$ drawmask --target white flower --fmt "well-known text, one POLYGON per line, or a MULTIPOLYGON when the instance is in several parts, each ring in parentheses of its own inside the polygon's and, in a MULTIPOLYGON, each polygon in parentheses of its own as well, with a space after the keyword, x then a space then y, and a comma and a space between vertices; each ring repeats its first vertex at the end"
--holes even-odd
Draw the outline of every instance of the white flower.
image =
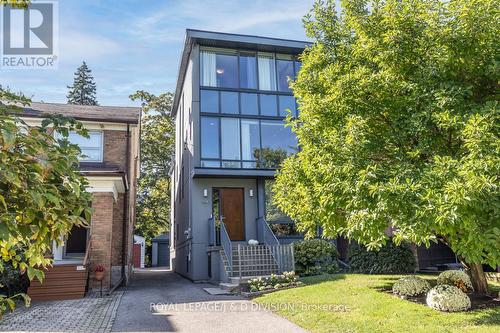
POLYGON ((416 296, 424 294, 430 290, 430 284, 425 280, 419 277, 415 276, 408 276, 400 279, 394 284, 392 289, 394 294, 402 296, 416 296))
POLYGON ((437 285, 449 285, 454 286, 459 288, 463 291, 473 291, 473 286, 470 278, 464 271, 456 270, 448 270, 443 272, 438 276, 437 281, 437 285))
POLYGON ((462 291, 458 287, 443 284, 435 287, 430 290, 427 295, 426 302, 428 306, 436 310, 452 312, 464 311, 468 310, 471 306, 471 302, 469 297, 462 291))

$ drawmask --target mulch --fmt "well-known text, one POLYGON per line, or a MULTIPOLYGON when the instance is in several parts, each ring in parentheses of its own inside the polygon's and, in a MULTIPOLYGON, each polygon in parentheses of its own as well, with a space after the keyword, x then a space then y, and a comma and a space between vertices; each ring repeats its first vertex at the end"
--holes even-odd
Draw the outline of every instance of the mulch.
MULTIPOLYGON (((481 294, 475 294, 473 293, 468 295, 471 301, 471 310, 476 310, 489 308, 500 307, 500 298, 495 298, 494 296, 490 296, 481 294)), ((409 301, 415 303, 426 305, 426 297, 425 295, 417 297, 406 297, 394 295, 390 289, 380 289, 381 292, 387 293, 395 297, 409 301)))

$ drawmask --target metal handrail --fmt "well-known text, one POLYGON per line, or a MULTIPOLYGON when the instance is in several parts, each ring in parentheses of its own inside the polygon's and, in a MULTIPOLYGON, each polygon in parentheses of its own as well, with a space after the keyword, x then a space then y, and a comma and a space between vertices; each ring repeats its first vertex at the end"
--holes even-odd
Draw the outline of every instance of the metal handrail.
POLYGON ((258 219, 257 217, 258 229, 258 234, 259 242, 260 242, 267 245, 280 245, 280 243, 274 233, 269 226, 267 222, 263 217, 259 217, 258 219))
POLYGON ((228 262, 231 271, 231 273, 233 269, 232 264, 233 266, 232 257, 232 244, 228 234, 224 223, 220 223, 220 228, 221 234, 220 232, 221 245, 227 258, 228 262))

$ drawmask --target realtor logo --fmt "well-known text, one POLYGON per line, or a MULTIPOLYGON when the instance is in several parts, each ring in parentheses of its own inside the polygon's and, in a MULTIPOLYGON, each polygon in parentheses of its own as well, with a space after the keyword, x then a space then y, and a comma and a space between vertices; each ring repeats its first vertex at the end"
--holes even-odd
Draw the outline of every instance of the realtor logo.
POLYGON ((30 69, 39 68, 55 68, 57 63, 57 56, 55 52, 57 44, 57 3, 52 1, 42 1, 29 4, 28 8, 18 8, 8 5, 2 8, 1 18, 2 18, 1 29, 2 43, 2 56, 1 67, 5 69, 16 68, 30 69))

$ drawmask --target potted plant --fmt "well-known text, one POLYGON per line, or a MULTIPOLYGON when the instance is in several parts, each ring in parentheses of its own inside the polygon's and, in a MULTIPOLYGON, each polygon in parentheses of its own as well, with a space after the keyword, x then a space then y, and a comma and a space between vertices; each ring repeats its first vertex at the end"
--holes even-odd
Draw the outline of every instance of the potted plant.
POLYGON ((94 276, 95 280, 100 281, 102 281, 104 277, 105 266, 101 264, 99 264, 94 267, 94 276))

